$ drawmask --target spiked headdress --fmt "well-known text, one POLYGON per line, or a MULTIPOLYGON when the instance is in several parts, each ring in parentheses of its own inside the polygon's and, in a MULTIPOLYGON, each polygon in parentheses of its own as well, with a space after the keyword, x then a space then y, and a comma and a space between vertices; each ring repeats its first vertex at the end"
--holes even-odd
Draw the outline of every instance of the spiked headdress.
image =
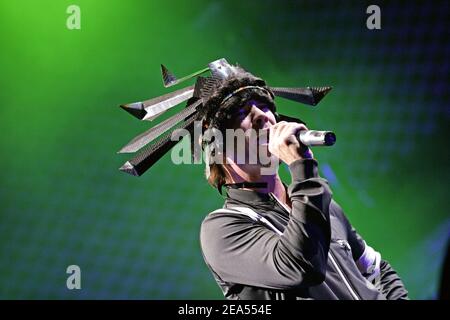
MULTIPOLYGON (((220 128, 224 121, 232 112, 231 108, 240 106, 240 102, 255 98, 265 101, 275 111, 273 100, 276 96, 313 106, 317 105, 321 100, 332 88, 328 87, 287 88, 283 87, 270 87, 261 79, 255 76, 238 66, 231 65, 223 58, 210 63, 208 67, 192 74, 179 79, 174 76, 165 66, 161 65, 164 87, 170 87, 179 83, 197 76, 195 84, 149 100, 122 105, 121 107, 140 120, 153 120, 166 111, 186 101, 186 106, 178 113, 161 122, 133 139, 121 149, 118 153, 134 153, 150 145, 123 165, 120 170, 139 177, 154 164, 178 142, 171 140, 172 133, 176 130, 181 128, 185 129, 192 134, 195 120, 204 120, 207 126, 220 128), (199 75, 209 71, 211 75, 204 77, 199 75)), ((278 120, 291 120, 294 119, 277 113, 278 120)))

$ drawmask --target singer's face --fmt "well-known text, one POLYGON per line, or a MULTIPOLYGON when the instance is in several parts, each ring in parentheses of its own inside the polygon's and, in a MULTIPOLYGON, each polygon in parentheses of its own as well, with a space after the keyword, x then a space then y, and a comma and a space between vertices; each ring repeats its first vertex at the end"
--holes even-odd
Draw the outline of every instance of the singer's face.
POLYGON ((238 109, 234 116, 235 121, 234 124, 234 128, 237 129, 239 128, 245 131, 249 129, 260 130, 266 130, 276 123, 275 115, 273 113, 270 108, 266 103, 255 100, 249 100, 242 106, 238 109))
MULTIPOLYGON (((234 133, 238 138, 233 138, 234 154, 227 152, 227 156, 231 157, 233 161, 239 164, 255 165, 256 167, 270 165, 270 154, 268 150, 268 142, 269 128, 276 123, 275 115, 271 110, 270 106, 263 102, 255 100, 249 100, 236 111, 233 115, 233 125, 234 133)), ((227 145, 227 150, 229 150, 227 145)))

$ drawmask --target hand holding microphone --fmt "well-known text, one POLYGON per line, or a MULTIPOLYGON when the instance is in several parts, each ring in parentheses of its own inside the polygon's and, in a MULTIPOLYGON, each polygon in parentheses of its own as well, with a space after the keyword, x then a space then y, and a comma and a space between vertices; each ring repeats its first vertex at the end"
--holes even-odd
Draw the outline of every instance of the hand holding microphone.
POLYGON ((333 145, 336 140, 334 133, 327 131, 321 131, 309 130, 304 124, 293 122, 289 122, 281 121, 270 127, 269 151, 285 163, 289 165, 295 160, 313 158, 313 153, 308 146, 313 146, 324 145, 328 146, 333 145))

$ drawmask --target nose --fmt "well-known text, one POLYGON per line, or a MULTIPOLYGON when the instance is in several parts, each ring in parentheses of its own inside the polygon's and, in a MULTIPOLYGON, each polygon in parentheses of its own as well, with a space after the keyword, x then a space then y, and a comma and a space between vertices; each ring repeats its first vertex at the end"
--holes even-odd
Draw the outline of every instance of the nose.
POLYGON ((268 123, 269 119, 265 112, 255 105, 253 105, 251 110, 252 118, 252 122, 253 128, 258 129, 259 129, 263 128, 267 121, 268 123))

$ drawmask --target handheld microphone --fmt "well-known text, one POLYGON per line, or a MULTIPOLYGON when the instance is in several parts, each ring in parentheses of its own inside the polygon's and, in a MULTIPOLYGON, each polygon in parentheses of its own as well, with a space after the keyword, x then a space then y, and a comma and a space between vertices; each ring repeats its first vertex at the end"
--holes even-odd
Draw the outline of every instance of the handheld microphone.
POLYGON ((299 142, 306 146, 331 146, 335 144, 336 138, 335 134, 331 131, 304 130, 300 130, 296 135, 299 142))

